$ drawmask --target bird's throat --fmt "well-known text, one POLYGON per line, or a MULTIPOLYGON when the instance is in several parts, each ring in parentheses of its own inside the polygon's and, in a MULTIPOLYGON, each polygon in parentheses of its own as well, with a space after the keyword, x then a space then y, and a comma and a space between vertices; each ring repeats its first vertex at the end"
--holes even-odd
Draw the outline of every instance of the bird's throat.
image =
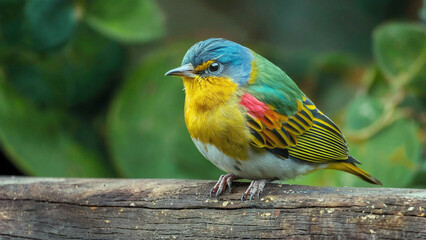
POLYGON ((209 143, 214 145, 225 154, 239 160, 246 160, 248 157, 248 152, 250 133, 247 127, 241 105, 239 104, 238 89, 238 85, 226 78, 205 78, 201 79, 183 78, 186 96, 185 99, 185 121, 191 137, 199 140, 204 143, 209 143))
POLYGON ((229 79, 225 78, 212 77, 206 78, 202 78, 198 77, 194 78, 183 77, 184 86, 185 86, 186 99, 186 104, 194 110, 198 112, 211 111, 217 108, 226 103, 237 93, 238 85, 229 79))

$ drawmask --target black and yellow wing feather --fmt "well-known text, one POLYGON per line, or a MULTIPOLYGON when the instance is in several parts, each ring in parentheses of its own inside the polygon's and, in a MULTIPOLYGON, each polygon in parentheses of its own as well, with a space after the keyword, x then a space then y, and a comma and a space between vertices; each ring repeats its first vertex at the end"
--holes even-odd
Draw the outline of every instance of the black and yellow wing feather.
POLYGON ((330 119, 320 112, 310 100, 304 97, 303 101, 298 101, 298 110, 295 115, 290 117, 281 115, 275 112, 272 106, 268 106, 269 110, 265 111, 263 117, 254 116, 249 114, 248 126, 250 127, 253 138, 252 143, 255 147, 262 148, 266 148, 281 158, 288 158, 289 156, 299 160, 317 163, 325 163, 335 161, 343 161, 348 159, 348 148, 345 140, 342 134, 335 124, 330 119), (287 149, 287 151, 277 151, 276 148, 287 149), (276 154, 278 152, 282 154, 276 154))
POLYGON ((325 115, 307 98, 303 96, 302 101, 297 100, 298 111, 292 116, 285 116, 276 112, 272 106, 266 105, 259 111, 250 111, 250 104, 244 104, 248 109, 248 125, 251 131, 252 139, 252 145, 257 148, 263 148, 283 159, 294 159, 314 164, 328 164, 326 168, 344 171, 355 175, 372 184, 381 184, 381 182, 363 170, 354 165, 359 162, 348 154, 348 146, 342 133, 336 125, 325 115))
MULTIPOLYGON (((349 159, 348 148, 347 144, 342 133, 339 129, 328 117, 318 110, 310 100, 305 98, 303 104, 305 106, 311 111, 313 117, 312 122, 313 122, 312 127, 307 130, 298 136, 296 145, 289 148, 289 155, 294 158, 315 163, 324 163, 336 161, 346 161, 349 159)), ((349 161, 353 161, 351 157, 349 161)))

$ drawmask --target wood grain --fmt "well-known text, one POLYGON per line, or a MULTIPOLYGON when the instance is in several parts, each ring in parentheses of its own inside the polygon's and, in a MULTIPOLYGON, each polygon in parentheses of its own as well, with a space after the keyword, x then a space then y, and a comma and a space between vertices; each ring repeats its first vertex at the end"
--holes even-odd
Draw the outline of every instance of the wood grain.
POLYGON ((0 239, 216 239, 230 238, 237 239, 346 239, 350 238, 371 239, 426 239, 426 190, 416 189, 370 188, 341 188, 272 184, 267 185, 260 199, 255 199, 252 207, 239 200, 248 183, 236 183, 231 194, 227 192, 219 199, 208 199, 207 195, 214 181, 157 179, 80 179, 13 177, 0 177, 0 239))

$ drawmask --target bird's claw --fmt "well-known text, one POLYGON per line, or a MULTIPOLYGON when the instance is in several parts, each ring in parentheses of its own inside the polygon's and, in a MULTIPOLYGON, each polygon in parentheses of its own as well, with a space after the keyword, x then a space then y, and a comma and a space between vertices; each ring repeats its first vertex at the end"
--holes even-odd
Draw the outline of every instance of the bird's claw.
POLYGON ((257 181, 252 181, 247 189, 244 193, 241 198, 241 201, 244 201, 248 196, 249 198, 249 205, 251 208, 252 204, 252 200, 255 195, 257 195, 258 198, 260 198, 260 195, 263 191, 265 186, 268 181, 269 180, 261 180, 257 181))
POLYGON ((210 197, 214 196, 213 195, 217 198, 222 194, 224 190, 228 187, 230 193, 231 191, 231 185, 233 180, 237 179, 237 178, 234 174, 230 173, 227 174, 221 175, 219 179, 210 192, 210 197))
POLYGON ((232 183, 233 178, 232 180, 232 178, 227 178, 226 181, 229 191, 230 193, 232 189, 231 185, 232 183))

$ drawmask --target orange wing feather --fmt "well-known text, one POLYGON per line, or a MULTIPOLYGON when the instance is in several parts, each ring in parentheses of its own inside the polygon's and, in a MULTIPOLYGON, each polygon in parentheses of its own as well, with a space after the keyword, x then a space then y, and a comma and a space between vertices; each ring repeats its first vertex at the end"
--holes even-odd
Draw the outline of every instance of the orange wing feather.
POLYGON ((247 93, 242 96, 241 104, 248 109, 248 117, 249 115, 248 125, 252 130, 252 144, 257 147, 262 148, 267 148, 271 149, 276 148, 286 148, 297 145, 297 136, 302 134, 308 130, 313 126, 313 116, 310 110, 305 105, 298 101, 298 112, 293 116, 287 116, 277 113, 273 106, 263 103, 251 95, 247 93))

